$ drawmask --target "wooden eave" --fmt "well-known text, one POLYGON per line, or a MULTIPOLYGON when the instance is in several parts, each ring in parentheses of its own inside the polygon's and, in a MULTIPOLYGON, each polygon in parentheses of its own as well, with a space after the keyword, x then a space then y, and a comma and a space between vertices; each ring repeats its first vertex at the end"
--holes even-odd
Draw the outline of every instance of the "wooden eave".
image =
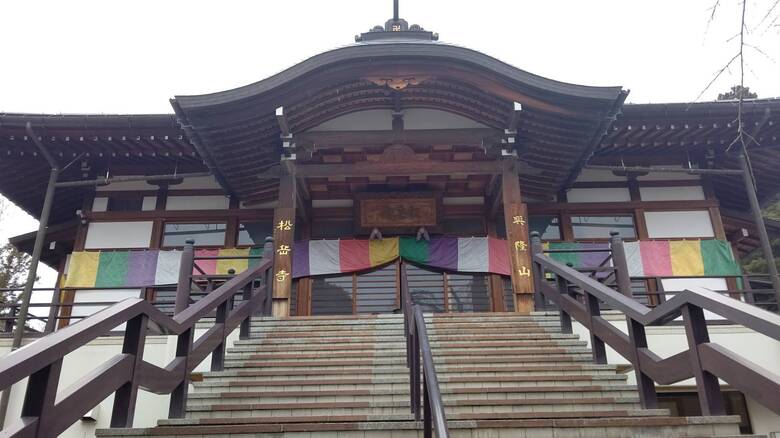
MULTIPOLYGON (((611 160, 615 162, 640 163, 647 162, 648 157, 668 156, 678 160, 677 165, 690 158, 694 164, 702 163, 707 149, 712 149, 716 155, 715 165, 720 168, 739 169, 735 154, 740 150, 736 145, 728 150, 737 135, 737 101, 719 101, 690 104, 685 103, 667 104, 627 104, 596 152, 594 157, 603 163, 611 160)), ((763 203, 780 195, 780 174, 777 170, 780 165, 780 99, 753 99, 743 102, 743 116, 746 130, 756 141, 749 144, 748 149, 758 188, 759 198, 763 203)), ((748 207, 741 178, 736 176, 717 176, 712 179, 717 196, 724 207, 743 211, 748 207)))
MULTIPOLYGON (((89 164, 89 176, 93 178, 107 174, 152 174, 207 170, 173 115, 53 115, 10 113, 1 113, 0 118, 0 192, 33 217, 39 217, 50 167, 27 134, 25 126, 29 122, 45 147, 63 167, 74 160, 79 160, 61 173, 60 181, 81 180, 83 176, 80 166, 82 160, 89 164)), ((86 189, 62 188, 57 190, 51 220, 52 225, 72 220, 76 210, 81 209, 86 189)))
MULTIPOLYGON (((626 95, 620 87, 590 87, 563 83, 530 74, 476 51, 434 42, 394 41, 352 45, 320 54, 265 80, 228 91, 198 96, 177 96, 172 102, 175 112, 205 162, 227 189, 244 201, 253 202, 272 197, 276 187, 267 185, 262 189, 251 177, 277 164, 281 154, 280 130, 275 117, 275 108, 284 106, 288 124, 294 134, 300 134, 332 118, 357 111, 373 109, 392 109, 397 102, 403 108, 433 108, 459 114, 500 132, 507 127, 515 100, 523 105, 523 116, 518 127, 520 157, 547 173, 541 178, 526 176, 522 182, 527 190, 549 197, 576 175, 577 167, 591 154, 626 95), (396 91, 386 86, 377 84, 375 78, 413 78, 408 85, 396 91), (547 159, 554 155, 558 160, 551 163, 547 159)), ((365 145, 377 145, 376 140, 365 145)))

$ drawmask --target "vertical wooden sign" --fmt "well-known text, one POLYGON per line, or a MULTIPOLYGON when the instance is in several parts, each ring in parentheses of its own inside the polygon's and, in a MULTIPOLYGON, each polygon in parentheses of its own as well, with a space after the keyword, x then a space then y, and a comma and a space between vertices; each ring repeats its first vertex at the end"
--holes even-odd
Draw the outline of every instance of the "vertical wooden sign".
POLYGON ((274 267, 273 290, 273 312, 274 316, 288 316, 289 308, 288 303, 292 287, 292 245, 294 233, 294 220, 295 210, 291 208, 276 208, 274 215, 274 267))
POLYGON ((516 158, 510 157, 504 159, 502 177, 502 193, 507 240, 509 247, 512 286, 515 298, 515 311, 522 314, 530 314, 534 307, 534 301, 530 243, 529 242, 529 222, 526 205, 523 203, 516 168, 516 158))
POLYGON ((289 316, 289 303, 292 287, 292 249, 294 237, 296 216, 295 207, 295 178, 291 175, 283 175, 280 179, 278 206, 274 212, 274 257, 273 290, 273 316, 289 316))

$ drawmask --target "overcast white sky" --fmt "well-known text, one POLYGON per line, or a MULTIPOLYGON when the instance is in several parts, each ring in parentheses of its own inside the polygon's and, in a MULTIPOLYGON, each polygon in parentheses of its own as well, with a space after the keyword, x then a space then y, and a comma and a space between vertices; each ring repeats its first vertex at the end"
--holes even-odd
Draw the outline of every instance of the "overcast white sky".
MULTIPOLYGON (((174 95, 220 91, 260 80, 317 53, 353 42, 354 35, 382 23, 392 15, 392 0, 179 1, 61 1, 7 0, 3 2, 0 35, 3 46, 0 68, 0 112, 65 113, 171 113, 168 99, 174 95)), ((736 53, 741 7, 740 0, 722 0, 714 20, 708 25, 713 0, 658 0, 648 1, 612 0, 550 0, 538 1, 496 0, 401 0, 400 16, 440 34, 440 40, 479 50, 524 70, 558 80, 590 85, 620 85, 631 90, 629 103, 693 101, 717 71, 736 53)), ((758 49, 746 49, 746 83, 762 97, 780 97, 780 19, 780 9, 765 17, 774 0, 748 0, 747 42, 758 49)), ((0 224, 0 239, 37 228, 34 220, 16 210, 0 224)), ((710 100, 739 81, 737 68, 723 75, 701 99, 710 100)))

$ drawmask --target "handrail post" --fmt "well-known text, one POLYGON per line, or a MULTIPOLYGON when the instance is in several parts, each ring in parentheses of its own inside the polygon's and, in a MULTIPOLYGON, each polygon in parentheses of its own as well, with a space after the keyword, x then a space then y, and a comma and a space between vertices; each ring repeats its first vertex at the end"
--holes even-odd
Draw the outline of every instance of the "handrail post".
POLYGON ((625 251, 624 243, 618 231, 610 231, 610 246, 612 253, 612 257, 613 263, 616 269, 616 279, 618 291, 627 296, 632 297, 631 281, 625 251))
POLYGON ((273 237, 269 236, 265 239, 263 254, 263 260, 270 259, 271 261, 271 265, 270 269, 265 271, 263 275, 263 280, 265 295, 262 316, 273 316, 273 278, 274 267, 273 263, 274 257, 274 242, 273 237))
POLYGON ((137 375, 140 365, 143 360, 143 356, 148 323, 148 317, 145 315, 139 315, 130 320, 126 325, 122 351, 123 354, 133 355, 133 368, 130 380, 123 385, 116 391, 111 415, 110 427, 132 427, 133 423, 138 391, 137 375))
POLYGON ((54 332, 56 328, 56 323, 59 312, 60 297, 61 293, 59 283, 54 289, 52 293, 51 308, 50 306, 49 312, 44 331, 46 334, 54 332))
POLYGON ((191 290, 191 282, 194 259, 194 240, 190 239, 185 241, 185 245, 182 252, 176 293, 175 306, 174 314, 178 314, 189 306, 189 302, 191 290))
MULTIPOLYGON (((225 325, 234 295, 232 297, 218 306, 215 317, 215 325, 220 326, 221 336, 221 343, 213 350, 211 357, 211 371, 222 371, 224 368, 224 363, 226 347, 226 339, 228 334, 225 329, 225 325)), ((235 270, 231 268, 228 272, 229 275, 235 275, 235 270)), ((244 287, 245 292, 248 286, 251 294, 251 282, 244 287)))
POLYGON ((37 419, 36 431, 31 435, 37 437, 43 437, 52 436, 47 429, 51 412, 54 407, 62 366, 63 359, 60 358, 30 375, 27 384, 21 414, 21 418, 28 417, 37 419))
POLYGON ((723 398, 717 377, 703 369, 699 352, 700 345, 710 342, 705 318, 702 308, 688 304, 683 307, 682 312, 688 340, 690 361, 696 384, 702 415, 708 416, 713 415, 725 415, 723 398))
MULTIPOLYGON (((569 334, 573 333, 572 328, 571 316, 560 305, 559 312, 561 329, 562 333, 569 334)), ((556 281, 558 292, 563 300, 565 296, 569 296, 569 286, 566 279, 559 275, 556 275, 556 281)))
POLYGON ((192 346, 194 331, 194 326, 186 330, 177 337, 176 358, 183 366, 181 380, 171 394, 169 408, 169 418, 183 418, 186 411, 186 404, 188 396, 189 378, 189 356, 192 346))
POLYGON ((537 254, 543 253, 543 249, 540 232, 536 231, 532 231, 530 234, 532 257, 532 272, 533 278, 535 310, 540 311, 546 309, 545 299, 541 291, 541 282, 545 281, 544 276, 544 270, 542 266, 535 261, 533 257, 537 254))
POLYGON ((598 299, 586 290, 585 291, 585 303, 588 315, 590 336, 593 359, 596 364, 607 364, 607 358, 605 344, 595 333, 594 319, 600 316, 600 305, 598 299))
MULTIPOLYGON (((169 418, 183 418, 185 414, 189 383, 189 369, 188 359, 192 346, 194 331, 194 326, 177 336, 176 358, 183 366, 181 380, 171 394, 169 408, 169 418)), ((190 298, 192 273, 194 258, 194 240, 187 240, 183 250, 176 293, 176 298, 174 315, 179 314, 188 307, 190 298)))
POLYGON ((647 349, 648 345, 646 335, 645 327, 640 323, 635 321, 629 317, 626 318, 629 338, 631 345, 632 363, 634 367, 641 406, 646 409, 653 409, 657 407, 657 395, 654 381, 646 374, 642 370, 639 353, 639 349, 647 349))
MULTIPOLYGON (((240 327, 239 335, 239 339, 244 340, 249 338, 251 333, 251 323, 252 315, 250 314, 241 322, 240 327)), ((242 296, 242 301, 246 301, 251 300, 252 296, 253 286, 253 282, 250 282, 243 287, 242 296)))

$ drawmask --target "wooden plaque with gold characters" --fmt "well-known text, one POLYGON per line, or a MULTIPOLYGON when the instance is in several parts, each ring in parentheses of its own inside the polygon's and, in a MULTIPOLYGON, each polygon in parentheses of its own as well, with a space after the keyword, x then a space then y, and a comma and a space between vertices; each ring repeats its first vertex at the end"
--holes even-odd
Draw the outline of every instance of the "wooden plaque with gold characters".
POLYGON ((418 197, 406 195, 406 197, 394 196, 371 198, 364 198, 359 200, 359 208, 360 228, 404 228, 425 226, 432 227, 437 225, 438 200, 435 196, 418 197))

